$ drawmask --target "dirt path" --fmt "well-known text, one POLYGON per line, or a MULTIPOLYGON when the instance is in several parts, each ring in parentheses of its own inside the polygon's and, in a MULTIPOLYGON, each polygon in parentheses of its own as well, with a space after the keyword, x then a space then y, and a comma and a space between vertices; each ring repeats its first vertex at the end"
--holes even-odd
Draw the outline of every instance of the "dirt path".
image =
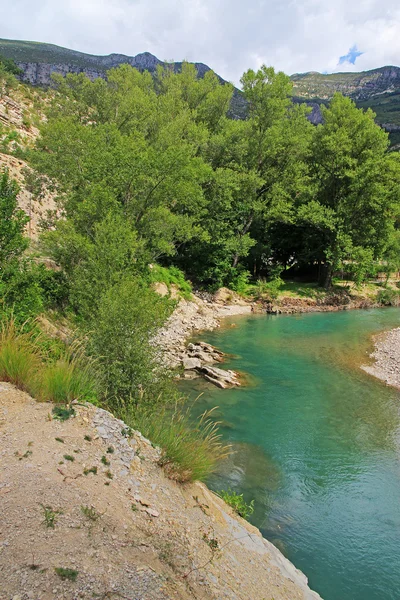
POLYGON ((38 403, 9 384, 0 383, 0 600, 65 600, 85 598, 144 600, 187 599, 278 600, 315 599, 320 597, 309 590, 305 577, 250 525, 234 515, 224 503, 201 484, 179 485, 167 478, 158 464, 159 453, 137 432, 129 439, 122 423, 106 412, 91 406, 75 406, 76 415, 63 423, 52 418, 52 405, 38 403), (55 569, 71 569, 77 580, 62 579, 55 569))

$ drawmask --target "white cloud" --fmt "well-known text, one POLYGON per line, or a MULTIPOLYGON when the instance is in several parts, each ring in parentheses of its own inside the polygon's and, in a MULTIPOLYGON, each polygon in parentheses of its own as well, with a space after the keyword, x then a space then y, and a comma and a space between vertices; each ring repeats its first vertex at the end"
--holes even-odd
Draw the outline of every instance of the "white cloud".
POLYGON ((90 53, 103 54, 114 52, 132 55, 145 51, 151 52, 161 59, 185 59, 206 63, 224 77, 237 83, 244 69, 257 67, 264 62, 288 73, 310 71, 363 70, 400 62, 400 10, 397 0, 361 0, 352 4, 345 0, 269 0, 209 0, 144 0, 65 0, 57 3, 53 0, 0 0, 0 14, 7 15, 0 26, 0 37, 50 42, 90 53), (339 57, 345 55, 355 44, 362 53, 354 65, 346 63, 339 66, 339 57))

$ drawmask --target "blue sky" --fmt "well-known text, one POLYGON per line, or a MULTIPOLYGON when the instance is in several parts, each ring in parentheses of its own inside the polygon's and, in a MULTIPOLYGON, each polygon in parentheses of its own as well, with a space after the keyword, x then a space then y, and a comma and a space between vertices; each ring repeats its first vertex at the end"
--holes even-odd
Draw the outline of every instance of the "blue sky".
POLYGON ((353 47, 349 49, 349 52, 345 55, 341 56, 338 64, 341 65, 346 64, 355 65, 356 61, 358 57, 363 55, 364 53, 358 50, 356 45, 353 46, 353 47))
POLYGON ((359 0, 355 3, 342 0, 246 0, 130 0, 34 0, 0 0, 0 13, 7 16, 0 22, 0 37, 44 41, 95 54, 121 53, 133 55, 147 50, 161 59, 188 60, 206 63, 223 77, 237 84, 242 73, 249 68, 257 68, 264 63, 291 74, 296 72, 315 71, 325 72, 366 70, 389 64, 400 65, 400 0, 359 0))

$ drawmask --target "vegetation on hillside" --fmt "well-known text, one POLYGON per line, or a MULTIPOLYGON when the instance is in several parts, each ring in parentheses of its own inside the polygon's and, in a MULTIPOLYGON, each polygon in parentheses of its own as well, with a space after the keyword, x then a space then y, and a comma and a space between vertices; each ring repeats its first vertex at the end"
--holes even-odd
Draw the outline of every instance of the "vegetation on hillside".
MULTIPOLYGON (((210 420, 192 427, 186 414, 172 409, 179 400, 170 370, 166 369, 152 339, 173 309, 175 300, 157 295, 152 287, 157 278, 188 296, 191 290, 182 273, 198 286, 213 289, 225 285, 242 292, 251 282, 260 298, 266 291, 272 298, 278 296, 285 270, 302 268, 318 272, 320 281, 329 289, 335 271, 346 269, 359 286, 380 263, 398 269, 400 165, 398 154, 388 152, 388 136, 375 124, 373 111, 359 111, 351 100, 338 94, 324 110, 324 125, 313 127, 307 119, 308 107, 291 103, 292 87, 289 77, 268 67, 244 73, 241 87, 250 107, 247 121, 235 121, 228 117, 233 88, 208 71, 200 80, 193 65, 183 63, 182 72, 160 67, 154 77, 125 65, 109 71, 106 79, 91 81, 82 74, 54 78, 55 88, 42 104, 47 119, 39 121, 40 135, 33 150, 26 149, 26 156, 38 174, 56 181, 61 217, 47 219, 35 260, 28 253, 23 232, 27 219, 16 207, 17 187, 4 172, 0 182, 0 288, 6 341, 9 322, 18 324, 49 309, 66 319, 80 346, 33 353, 41 366, 33 365, 35 385, 21 384, 41 399, 69 402, 75 396, 102 403, 134 427, 139 425, 163 446, 165 462, 179 464, 179 479, 205 477, 215 466, 215 458, 226 453, 210 420), (52 258, 58 269, 49 270, 39 261, 44 256, 52 258)), ((27 327, 36 335, 35 320, 27 327)))

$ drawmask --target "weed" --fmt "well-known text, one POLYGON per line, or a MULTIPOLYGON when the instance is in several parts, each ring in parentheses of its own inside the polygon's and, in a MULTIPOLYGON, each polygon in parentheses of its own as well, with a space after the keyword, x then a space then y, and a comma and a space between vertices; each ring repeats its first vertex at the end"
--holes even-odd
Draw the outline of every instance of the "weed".
POLYGON ((111 446, 108 447, 106 452, 109 454, 113 454, 114 452, 114 448, 111 446))
POLYGON ((70 417, 75 416, 75 411, 73 407, 67 408, 69 407, 54 406, 52 410, 53 418, 62 421, 62 422, 68 420, 70 417))
POLYGON ((92 506, 83 506, 82 504, 81 509, 82 514, 90 520, 93 521, 97 521, 101 516, 101 514, 96 511, 96 509, 92 506))
POLYGON ((220 548, 219 542, 217 538, 211 537, 210 537, 208 533, 204 533, 203 535, 203 539, 205 542, 210 548, 213 553, 219 550, 220 548))
POLYGON ((239 494, 229 489, 228 491, 222 490, 218 494, 234 511, 242 517, 246 519, 254 512, 254 500, 247 504, 243 497, 243 494, 239 494))
POLYGON ((42 506, 44 513, 44 519, 42 523, 46 525, 47 528, 55 528, 55 526, 57 519, 57 515, 62 514, 62 511, 58 510, 54 510, 51 506, 46 506, 42 504, 40 505, 42 506))
POLYGON ((63 580, 67 579, 71 581, 76 581, 78 575, 78 571, 69 568, 57 567, 55 570, 56 574, 63 580))
POLYGON ((32 451, 28 450, 22 455, 21 455, 19 451, 17 451, 14 453, 16 457, 18 457, 19 460, 22 460, 24 458, 28 458, 31 454, 32 456, 32 451))
POLYGON ((101 459, 102 464, 109 467, 110 463, 107 459, 105 455, 103 455, 101 459))
POLYGON ((84 438, 84 440, 90 442, 92 441, 92 437, 88 435, 85 435, 84 438))
POLYGON ((133 512, 137 512, 138 510, 138 508, 136 504, 132 503, 131 506, 131 508, 133 512))
POLYGON ((73 456, 66 454, 62 457, 66 460, 72 462, 74 462, 75 458, 73 456))
POLYGON ((61 443, 65 443, 64 440, 64 439, 57 437, 56 436, 55 440, 61 443))
POLYGON ((111 471, 109 470, 108 469, 105 473, 106 477, 110 479, 113 479, 113 475, 111 471))
POLYGON ((127 427, 122 429, 121 431, 121 435, 123 435, 125 437, 131 437, 133 431, 131 427, 127 426, 127 427))
POLYGON ((97 475, 97 466, 93 466, 90 468, 85 468, 83 472, 85 476, 91 473, 95 475, 97 475))

